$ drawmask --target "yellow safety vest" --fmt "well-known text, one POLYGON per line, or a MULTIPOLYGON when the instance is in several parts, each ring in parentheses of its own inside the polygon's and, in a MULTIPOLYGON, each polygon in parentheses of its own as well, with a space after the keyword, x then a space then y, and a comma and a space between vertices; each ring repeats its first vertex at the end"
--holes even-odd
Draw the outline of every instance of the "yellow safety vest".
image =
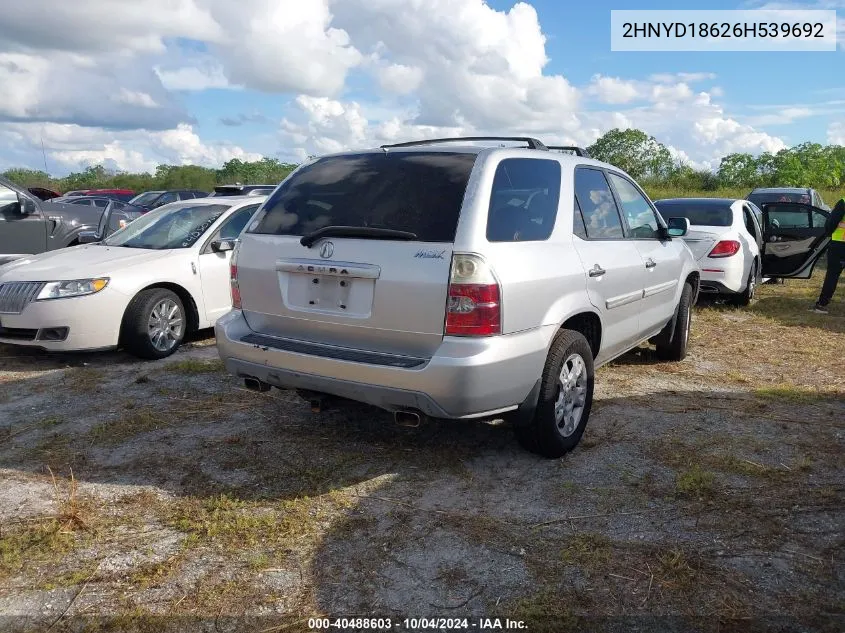
POLYGON ((845 218, 843 218, 838 224, 833 233, 831 237, 833 241, 845 242, 845 218))

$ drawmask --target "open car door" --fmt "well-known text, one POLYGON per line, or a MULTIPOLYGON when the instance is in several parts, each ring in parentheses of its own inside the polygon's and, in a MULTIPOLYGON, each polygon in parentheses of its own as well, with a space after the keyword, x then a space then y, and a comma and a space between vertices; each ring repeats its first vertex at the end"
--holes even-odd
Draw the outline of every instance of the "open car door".
POLYGON ((811 205, 792 202, 773 202, 762 204, 764 244, 762 254, 762 276, 773 278, 810 278, 815 264, 826 248, 830 240, 825 234, 825 224, 830 213, 811 205))

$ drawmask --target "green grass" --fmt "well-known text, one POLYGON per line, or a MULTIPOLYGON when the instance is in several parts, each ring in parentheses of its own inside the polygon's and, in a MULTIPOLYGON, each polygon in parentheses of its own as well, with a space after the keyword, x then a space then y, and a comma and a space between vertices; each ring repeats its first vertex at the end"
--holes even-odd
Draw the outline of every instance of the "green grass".
POLYGON ((69 370, 65 373, 64 380, 66 387, 78 391, 91 391, 96 390, 105 378, 105 373, 101 370, 89 367, 77 367, 69 370))
POLYGON ((336 505, 325 498, 301 497, 269 504, 240 500, 224 494, 215 497, 199 498, 182 498, 162 509, 164 521, 172 527, 188 534, 192 543, 216 543, 227 549, 237 549, 268 544, 280 544, 316 533, 321 523, 328 519, 336 505))
POLYGON ((173 423, 176 418, 167 413, 158 412, 148 408, 130 409, 125 416, 112 421, 102 422, 91 428, 88 434, 91 443, 98 445, 116 445, 122 443, 136 435, 160 429, 173 423))
MULTIPOLYGON (((722 188, 711 191, 707 191, 660 185, 651 185, 645 184, 644 189, 652 200, 664 198, 689 197, 707 197, 743 199, 751 192, 752 187, 722 188)), ((845 188, 840 189, 832 189, 818 190, 826 203, 832 208, 839 199, 845 197, 845 188)))
POLYGON ((715 477, 713 473, 701 469, 697 464, 678 474, 676 478, 676 490, 680 495, 692 497, 703 498, 709 497, 715 491, 715 477))
POLYGON ((225 369, 222 360, 218 359, 210 360, 188 359, 177 361, 167 365, 166 369, 170 372, 189 374, 199 374, 221 372, 225 369))
POLYGON ((568 564, 577 565, 584 568, 593 569, 609 562, 612 550, 612 542, 608 537, 595 533, 580 533, 573 536, 567 543, 562 553, 563 560, 568 564))

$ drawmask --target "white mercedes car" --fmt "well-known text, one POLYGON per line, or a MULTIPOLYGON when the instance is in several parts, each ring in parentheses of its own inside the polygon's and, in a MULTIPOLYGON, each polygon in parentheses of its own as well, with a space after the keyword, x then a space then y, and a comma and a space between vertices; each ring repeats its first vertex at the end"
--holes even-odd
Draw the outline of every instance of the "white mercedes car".
POLYGON ((808 204, 787 202, 763 203, 762 210, 749 200, 724 198, 677 198, 657 200, 653 203, 664 218, 675 217, 688 218, 691 230, 683 237, 701 268, 700 295, 722 296, 737 306, 749 305, 762 278, 809 278, 817 261, 829 242, 823 232, 829 212, 808 204))
POLYGON ((266 197, 213 197, 168 204, 150 212, 101 241, 31 256, 0 266, 0 343, 38 347, 52 351, 89 351, 122 347, 139 358, 156 359, 168 356, 178 348, 187 332, 210 327, 231 308, 229 262, 235 241, 266 197))

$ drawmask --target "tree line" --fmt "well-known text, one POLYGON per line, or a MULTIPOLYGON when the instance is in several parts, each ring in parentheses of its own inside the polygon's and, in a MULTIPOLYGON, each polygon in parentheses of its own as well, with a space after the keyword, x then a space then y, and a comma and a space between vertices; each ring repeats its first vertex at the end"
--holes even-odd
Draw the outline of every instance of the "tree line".
MULTIPOLYGON (((639 129, 613 129, 603 135, 586 149, 592 157, 617 166, 647 186, 700 191, 712 191, 725 188, 748 188, 774 186, 811 187, 821 189, 837 189, 845 187, 845 146, 805 143, 773 153, 754 155, 747 153, 732 153, 722 158, 717 171, 697 169, 674 158, 666 146, 639 129)), ((15 167, 2 173, 4 177, 23 186, 42 186, 62 192, 90 188, 127 188, 138 192, 162 189, 196 189, 210 191, 218 184, 276 184, 285 178, 296 166, 269 157, 256 161, 229 160, 219 169, 190 165, 159 165, 153 173, 131 173, 106 169, 103 165, 92 166, 56 179, 43 171, 15 167)))
POLYGON ((805 143, 773 153, 767 152, 755 156, 749 153, 732 153, 722 158, 716 171, 697 169, 674 159, 666 146, 640 130, 632 129, 613 129, 606 133, 586 149, 592 157, 617 166, 647 185, 695 190, 712 191, 723 188, 786 187, 810 187, 820 189, 837 189, 845 186, 845 147, 837 145, 823 145, 816 143, 805 143))
POLYGON ((132 173, 108 169, 101 165, 90 166, 79 172, 75 172, 60 178, 53 177, 43 171, 24 168, 12 168, 1 174, 9 180, 25 187, 40 186, 63 193, 72 190, 109 188, 130 189, 140 193, 148 190, 190 189, 211 192, 216 185, 240 183, 245 184, 278 184, 295 168, 296 164, 284 163, 272 158, 263 158, 257 161, 228 160, 221 168, 216 169, 193 165, 159 165, 153 173, 132 173))

